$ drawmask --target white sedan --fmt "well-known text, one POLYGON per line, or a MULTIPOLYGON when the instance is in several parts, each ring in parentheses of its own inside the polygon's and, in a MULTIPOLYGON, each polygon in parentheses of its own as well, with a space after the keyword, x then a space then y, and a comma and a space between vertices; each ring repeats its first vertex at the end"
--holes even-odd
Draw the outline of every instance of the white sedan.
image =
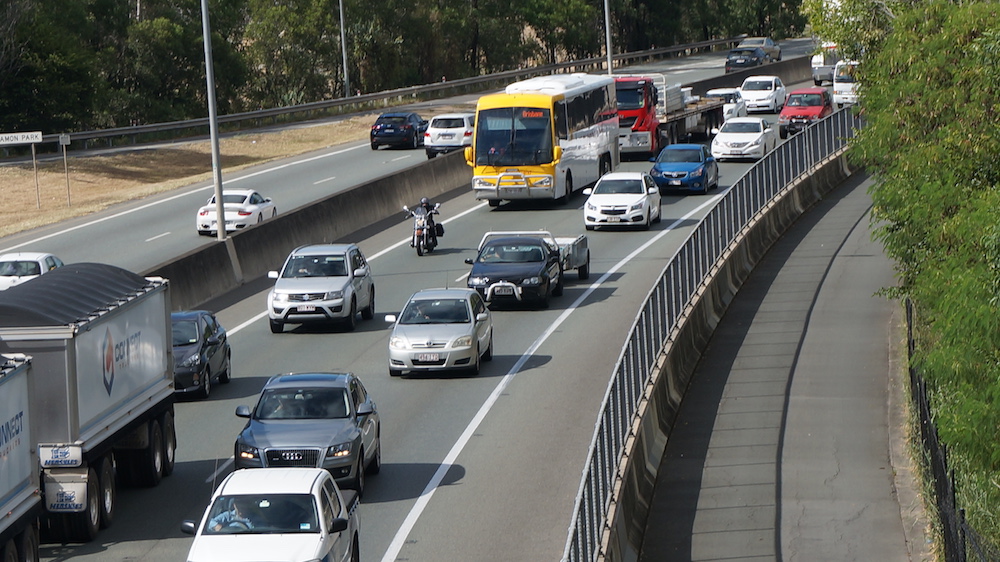
POLYGON ((586 230, 592 230, 599 226, 626 226, 637 225, 647 230, 651 223, 659 222, 661 218, 661 198, 659 189, 650 175, 644 172, 616 172, 604 175, 593 188, 586 188, 583 193, 589 196, 584 206, 584 222, 586 230))
POLYGON ((711 147, 711 153, 718 162, 727 159, 751 159, 758 160, 775 147, 778 141, 773 125, 765 119, 754 117, 732 118, 724 123, 722 127, 712 131, 715 135, 711 147))
POLYGON ((0 255, 0 291, 13 286, 18 285, 64 265, 59 258, 49 253, 29 252, 20 252, 0 255))
MULTIPOLYGON (((269 218, 276 216, 277 212, 274 202, 253 190, 223 190, 222 199, 224 210, 226 232, 231 232, 251 226, 269 218)), ((210 235, 217 232, 216 211, 216 200, 214 194, 204 206, 198 210, 196 218, 196 229, 200 235, 210 235)))

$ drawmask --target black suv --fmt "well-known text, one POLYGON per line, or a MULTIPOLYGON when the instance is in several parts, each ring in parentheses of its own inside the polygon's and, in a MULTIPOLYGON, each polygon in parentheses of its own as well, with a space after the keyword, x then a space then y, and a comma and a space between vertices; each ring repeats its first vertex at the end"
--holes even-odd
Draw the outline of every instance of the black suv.
POLYGON ((381 145, 417 148, 423 145, 425 132, 429 123, 415 113, 394 112, 382 114, 371 128, 370 141, 372 150, 377 150, 381 145))

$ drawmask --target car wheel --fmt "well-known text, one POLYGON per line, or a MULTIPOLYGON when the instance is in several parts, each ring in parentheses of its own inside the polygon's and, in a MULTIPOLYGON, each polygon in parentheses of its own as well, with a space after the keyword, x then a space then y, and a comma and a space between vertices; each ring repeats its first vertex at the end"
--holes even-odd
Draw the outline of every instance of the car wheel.
POLYGON ((351 304, 348 315, 345 319, 345 327, 347 331, 352 331, 356 328, 357 322, 357 304, 356 299, 352 296, 351 304))
POLYGON ((585 224, 585 229, 589 231, 593 231, 595 228, 595 226, 593 225, 585 224))
POLYGON ((488 199, 488 206, 491 207, 498 207, 500 204, 501 200, 499 199, 488 199))
POLYGON ((539 307, 543 309, 548 309, 550 305, 551 280, 546 288, 544 293, 539 302, 539 307))
POLYGON ((271 218, 273 218, 276 216, 277 212, 276 208, 274 208, 272 209, 271 218))
POLYGON ((661 222, 662 214, 662 209, 659 207, 657 207, 657 211, 655 219, 652 221, 655 223, 659 223, 661 222))
POLYGON ((402 376, 403 372, 402 370, 389 368, 389 375, 392 377, 397 377, 402 376))
POLYGON ((559 277, 555 286, 552 292, 553 296, 562 296, 564 290, 562 274, 560 271, 559 277))
POLYGON ((263 213, 260 213, 258 216, 257 224, 258 222, 258 224, 262 222, 263 222, 263 213))
POLYGON ((474 356, 472 365, 470 371, 471 376, 479 376, 481 369, 481 358, 480 351, 477 344, 477 348, 474 356))
POLYGON ((786 139, 788 135, 787 128, 783 127, 779 127, 779 137, 782 139, 786 139))
POLYGON ((206 368, 203 378, 202 387, 199 393, 202 398, 207 399, 210 395, 211 391, 212 377, 210 370, 206 368))
POLYGON ((369 304, 361 311, 362 319, 366 320, 370 320, 374 318, 375 312, 375 290, 373 287, 370 291, 369 304))
POLYGON ((491 361, 493 358, 493 337, 491 333, 487 348, 485 352, 482 357, 484 361, 491 361))
POLYGON ((283 323, 276 321, 272 319, 269 319, 269 326, 272 333, 278 334, 283 332, 283 323))
POLYGON ((650 208, 645 215, 644 221, 641 225, 641 230, 648 230, 651 228, 652 218, 651 219, 652 212, 650 208))
POLYGON ((372 475, 378 474, 381 469, 381 441, 379 436, 376 443, 375 453, 372 459, 369 463, 367 467, 367 474, 372 475))
POLYGON ((220 373, 219 378, 219 382, 222 384, 228 384, 231 380, 231 372, 232 368, 231 359, 231 351, 227 351, 226 364, 225 369, 220 373))
POLYGON ((371 150, 377 150, 379 146, 377 143, 373 142, 371 144, 371 150))
POLYGON ((357 495, 360 499, 363 495, 365 484, 364 450, 362 448, 359 452, 359 457, 356 469, 356 475, 353 483, 349 487, 353 489, 357 492, 357 495))
POLYGON ((418 134, 414 132, 413 140, 412 138, 411 148, 414 149, 418 148, 419 144, 418 138, 418 134))
POLYGON ((432 151, 428 150, 424 152, 426 152, 426 155, 427 159, 433 159, 436 155, 437 154, 432 151))

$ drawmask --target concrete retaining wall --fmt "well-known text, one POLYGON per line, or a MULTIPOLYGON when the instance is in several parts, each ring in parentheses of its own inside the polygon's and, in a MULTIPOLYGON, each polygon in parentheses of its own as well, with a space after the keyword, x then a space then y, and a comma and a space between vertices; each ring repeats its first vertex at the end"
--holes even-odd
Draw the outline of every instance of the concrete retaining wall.
POLYGON ((604 559, 611 561, 637 560, 641 548, 658 468, 686 387, 714 330, 736 293, 768 250, 800 216, 855 172, 847 164, 846 156, 841 155, 826 162, 815 170, 813 174, 793 185, 771 205, 770 210, 750 224, 744 234, 721 258, 714 271, 690 304, 659 361, 651 380, 652 389, 646 402, 639 407, 640 418, 633 430, 635 436, 627 448, 617 500, 609 512, 609 527, 603 547, 604 559))

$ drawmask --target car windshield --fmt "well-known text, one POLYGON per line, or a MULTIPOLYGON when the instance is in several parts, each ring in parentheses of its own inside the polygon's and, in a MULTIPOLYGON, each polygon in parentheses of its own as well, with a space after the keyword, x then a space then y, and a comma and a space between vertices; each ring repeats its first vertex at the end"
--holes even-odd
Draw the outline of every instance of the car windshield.
POLYGON ((767 91, 772 90, 772 86, 773 86, 771 81, 748 81, 742 86, 742 90, 747 91, 767 91))
POLYGON ((213 502, 202 533, 206 535, 236 534, 320 533, 321 529, 318 523, 318 512, 314 498, 311 494, 257 494, 251 495, 220 496, 213 502))
POLYGON ((484 247, 476 260, 482 263, 523 263, 540 262, 545 261, 545 253, 542 247, 537 245, 511 244, 491 244, 484 247))
POLYGON ((594 189, 592 194, 642 194, 646 191, 643 188, 643 183, 641 179, 616 179, 612 180, 606 180, 600 181, 594 189))
POLYGON ((255 418, 259 420, 311 420, 348 418, 350 412, 347 391, 342 388, 277 388, 265 390, 258 403, 255 413, 255 418))
POLYGON ((34 261, 17 260, 15 261, 6 261, 0 262, 0 276, 20 276, 41 275, 41 268, 39 263, 34 261))
POLYGON ((788 97, 786 104, 788 106, 819 106, 823 105, 821 94, 794 94, 788 97))
POLYGON ((422 299, 420 300, 411 300, 406 306, 401 314, 400 324, 444 324, 467 323, 471 321, 466 299, 422 299))
POLYGON ((496 166, 534 165, 552 162, 553 150, 550 110, 546 108, 509 107, 479 111, 475 132, 476 138, 476 164, 496 166))
POLYGON ((696 149, 673 149, 669 150, 663 150, 660 154, 657 160, 658 163, 691 162, 699 162, 702 160, 700 151, 696 149))
POLYGON ((339 276, 347 276, 346 258, 342 253, 332 255, 306 255, 302 256, 296 255, 290 258, 282 273, 282 278, 334 277, 339 276))
POLYGON ((196 320, 180 320, 172 322, 172 336, 173 346, 184 346, 196 343, 200 340, 198 339, 199 329, 198 324, 196 320))
POLYGON ((720 130, 721 133, 757 133, 761 132, 761 124, 758 122, 735 122, 729 121, 724 124, 720 130))

